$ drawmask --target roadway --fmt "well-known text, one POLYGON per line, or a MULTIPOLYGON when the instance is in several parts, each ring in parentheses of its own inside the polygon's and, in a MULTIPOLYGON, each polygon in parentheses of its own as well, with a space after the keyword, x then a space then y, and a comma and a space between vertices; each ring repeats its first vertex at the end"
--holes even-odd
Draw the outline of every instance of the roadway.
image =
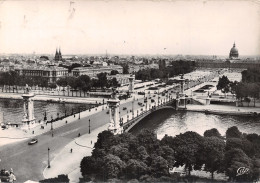
MULTIPOLYGON (((38 181, 44 179, 42 173, 44 169, 47 165, 48 155, 48 146, 50 149, 50 159, 53 159, 62 149, 66 145, 74 140, 74 138, 77 138, 79 133, 82 135, 89 133, 89 118, 90 120, 91 130, 95 129, 109 122, 109 113, 107 115, 108 107, 102 111, 84 118, 76 119, 76 122, 69 123, 65 125, 53 130, 54 137, 50 131, 36 137, 38 139, 38 143, 33 145, 28 146, 28 140, 21 141, 16 143, 4 145, 5 146, 0 147, 0 158, 1 160, 0 169, 4 169, 8 170, 11 168, 13 168, 15 174, 18 182, 24 182, 28 180, 38 181)), ((144 104, 144 99, 142 95, 142 98, 136 99, 133 104, 131 100, 120 105, 120 116, 124 116, 124 121, 126 121, 126 116, 128 113, 131 120, 132 115, 130 111, 133 105, 135 110, 139 110, 139 115, 141 111, 140 108, 142 108, 145 110, 146 104, 142 107, 138 103, 140 102, 144 104), (123 108, 127 108, 124 111, 123 108)), ((156 103, 157 105, 158 99, 158 95, 153 94, 147 95, 146 93, 146 97, 150 97, 154 99, 155 102, 151 102, 151 99, 148 99, 147 105, 156 103)), ((164 99, 161 95, 159 100, 163 101, 164 99)), ((78 114, 76 114, 75 118, 78 118, 78 114)))

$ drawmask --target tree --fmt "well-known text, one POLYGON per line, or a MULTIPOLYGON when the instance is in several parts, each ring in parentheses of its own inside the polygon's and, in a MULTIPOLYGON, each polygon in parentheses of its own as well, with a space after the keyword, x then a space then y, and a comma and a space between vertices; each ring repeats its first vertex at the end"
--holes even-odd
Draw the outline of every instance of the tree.
POLYGON ((125 173, 128 179, 138 179, 143 175, 144 175, 150 171, 147 165, 144 163, 140 161, 134 159, 130 159, 127 163, 125 170, 125 173))
POLYGON ((230 150, 225 153, 224 161, 225 165, 225 172, 228 177, 229 175, 229 181, 240 181, 247 182, 252 181, 251 175, 253 166, 252 164, 252 160, 243 152, 243 150, 234 148, 230 150), (239 175, 238 173, 238 169, 242 167, 247 168, 249 172, 245 172, 245 174, 239 175))
POLYGON ((158 140, 156 135, 153 131, 149 130, 145 130, 147 129, 143 130, 137 135, 137 138, 139 142, 140 146, 144 146, 149 154, 150 154, 159 147, 159 140, 158 140))
POLYGON ((84 157, 81 161, 80 165, 80 169, 82 176, 85 176, 90 175, 96 173, 97 170, 98 172, 97 165, 96 161, 94 157, 86 156, 88 157, 84 157))
POLYGON ((159 156, 156 156, 152 158, 151 170, 154 176, 155 174, 155 177, 160 177, 164 175, 168 175, 169 173, 169 168, 168 163, 163 157, 159 156))
POLYGON ((230 82, 228 78, 226 77, 228 76, 224 76, 223 74, 223 76, 219 78, 219 81, 217 85, 217 89, 223 91, 221 92, 226 93, 230 91, 230 82))
POLYGON ((108 150, 111 146, 113 144, 111 144, 113 137, 114 139, 114 134, 111 132, 107 130, 105 131, 104 131, 98 134, 97 142, 95 143, 94 148, 103 149, 108 150))
POLYGON ((122 160, 126 162, 131 158, 131 154, 128 150, 128 145, 126 144, 119 143, 121 144, 114 145, 110 148, 109 153, 119 157, 122 160))
POLYGON ((108 154, 108 155, 104 157, 104 164, 103 171, 104 169, 106 179, 118 178, 119 175, 124 173, 123 172, 123 171, 126 166, 126 164, 117 156, 111 155, 113 154, 108 154))
POLYGON ((97 74, 98 80, 97 82, 99 83, 97 83, 99 87, 104 88, 107 84, 107 73, 102 73, 104 72, 97 74))
POLYGON ((85 75, 83 75, 79 76, 76 80, 76 84, 78 89, 79 88, 84 91, 89 91, 91 88, 91 80, 89 76, 85 75))
POLYGON ((242 137, 242 133, 240 132, 236 126, 231 126, 233 127, 228 128, 226 132, 226 138, 241 138, 242 137))
POLYGON ((205 164, 204 170, 209 172, 211 173, 211 177, 213 180, 214 176, 214 173, 215 171, 220 172, 222 172, 222 163, 224 158, 225 146, 225 141, 215 136, 210 136, 212 137, 206 137, 204 142, 203 149, 202 153, 203 151, 202 157, 204 158, 205 164))
POLYGON ((220 133, 219 132, 216 128, 211 128, 213 129, 207 130, 204 132, 204 137, 215 137, 222 138, 220 133))
POLYGON ((226 151, 228 151, 232 149, 240 149, 244 151, 249 157, 253 157, 255 154, 255 150, 253 145, 250 141, 245 138, 227 138, 226 145, 226 151))
POLYGON ((111 75, 115 75, 120 73, 116 70, 112 70, 110 74, 111 75))
POLYGON ((54 182, 55 183, 60 182, 65 183, 69 183, 70 179, 69 181, 68 175, 61 174, 63 175, 58 175, 58 177, 52 178, 41 180, 38 182, 42 183, 46 183, 44 182, 49 183, 54 182))
POLYGON ((144 70, 139 70, 135 75, 136 79, 138 80, 147 81, 151 80, 150 71, 149 69, 142 69, 144 70))
POLYGON ((64 87, 68 86, 68 81, 66 77, 61 77, 63 78, 60 78, 56 81, 57 85, 64 87))
POLYGON ((119 64, 123 67, 123 74, 129 74, 129 65, 126 63, 121 63, 123 64, 119 64))
POLYGON ((190 176, 190 174, 191 170, 195 169, 196 170, 200 170, 202 166, 203 162, 201 161, 201 157, 200 153, 202 152, 203 142, 204 141, 203 137, 198 134, 194 132, 189 131, 182 134, 178 135, 174 137, 173 144, 175 152, 175 160, 176 158, 175 166, 181 166, 185 165, 185 169, 188 170, 190 176))

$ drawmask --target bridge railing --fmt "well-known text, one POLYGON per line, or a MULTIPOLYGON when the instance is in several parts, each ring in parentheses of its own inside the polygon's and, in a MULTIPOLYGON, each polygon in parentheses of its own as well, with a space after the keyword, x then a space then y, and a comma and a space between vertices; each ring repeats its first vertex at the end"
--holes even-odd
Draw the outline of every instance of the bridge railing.
POLYGON ((129 127, 134 126, 139 119, 140 121, 140 119, 145 117, 152 113, 152 112, 165 107, 166 106, 167 106, 176 100, 172 99, 170 99, 170 100, 166 102, 162 102, 161 104, 157 106, 153 106, 152 108, 148 110, 143 112, 130 120, 129 120, 122 125, 124 129, 124 131, 127 131, 129 127))

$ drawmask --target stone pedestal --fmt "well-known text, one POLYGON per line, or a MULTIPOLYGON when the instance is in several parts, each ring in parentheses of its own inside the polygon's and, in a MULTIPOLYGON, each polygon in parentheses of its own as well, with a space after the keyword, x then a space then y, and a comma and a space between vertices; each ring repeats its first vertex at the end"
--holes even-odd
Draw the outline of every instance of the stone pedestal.
POLYGON ((109 125, 108 130, 112 132, 114 135, 123 133, 123 128, 124 127, 120 126, 119 107, 119 104, 120 100, 116 99, 112 99, 107 101, 109 107, 110 113, 110 121, 109 125))
POLYGON ((28 126, 29 129, 31 125, 35 123, 36 119, 35 121, 34 112, 34 108, 33 97, 36 96, 32 93, 30 93, 22 95, 24 103, 24 115, 22 121, 22 122, 24 126, 28 126))

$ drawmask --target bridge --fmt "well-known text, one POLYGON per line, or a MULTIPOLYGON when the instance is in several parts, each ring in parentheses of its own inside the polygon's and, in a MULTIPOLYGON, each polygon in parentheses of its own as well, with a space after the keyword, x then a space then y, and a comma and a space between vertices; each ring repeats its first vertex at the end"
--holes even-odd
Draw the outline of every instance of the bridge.
POLYGON ((120 126, 124 127, 123 128, 123 132, 127 132, 143 119, 155 111, 157 111, 163 109, 172 109, 176 110, 176 99, 170 99, 170 100, 158 106, 154 106, 150 109, 146 111, 140 112, 142 113, 138 115, 129 121, 128 118, 126 122, 121 122, 124 120, 121 120, 120 126))

